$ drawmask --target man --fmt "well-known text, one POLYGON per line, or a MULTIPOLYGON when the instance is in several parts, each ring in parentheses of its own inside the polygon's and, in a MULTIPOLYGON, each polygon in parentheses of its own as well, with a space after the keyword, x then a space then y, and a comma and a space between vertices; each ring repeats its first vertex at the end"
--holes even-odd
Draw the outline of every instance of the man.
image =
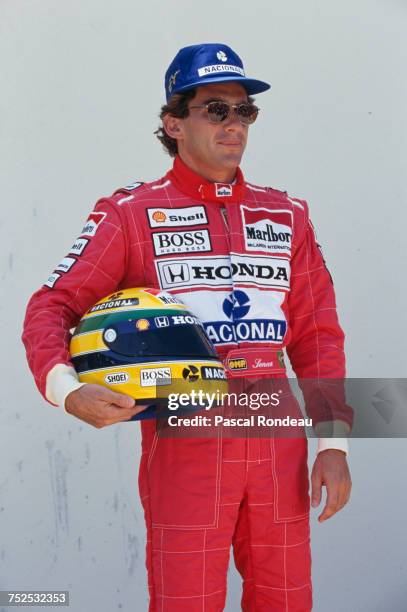
MULTIPOLYGON (((280 191, 246 183, 239 166, 247 141, 249 127, 259 113, 250 96, 270 88, 267 83, 246 77, 241 60, 234 51, 224 44, 202 44, 181 49, 166 72, 165 83, 167 103, 162 109, 158 138, 175 160, 173 168, 163 178, 149 184, 136 183, 99 200, 72 249, 28 305, 24 336, 28 359, 41 393, 52 403, 98 428, 125 420, 140 412, 131 398, 94 385, 79 383, 68 357, 69 330, 95 301, 117 289, 129 287, 156 287, 175 293, 200 319, 234 381, 244 374, 254 382, 282 375, 281 349, 285 347, 297 376, 303 379, 340 379, 344 377, 343 334, 337 320, 333 287, 309 221, 307 204, 280 191)), ((305 438, 267 439, 242 434, 239 438, 161 439, 152 420, 142 422, 142 453, 139 482, 147 529, 147 566, 149 575, 150 611, 216 611, 224 609, 227 568, 231 543, 237 566, 243 578, 243 610, 310 610, 312 605, 310 569, 308 480, 305 438)), ((318 520, 327 520, 348 502, 351 485, 343 439, 321 439, 312 474, 312 505, 320 504, 322 484, 327 488, 327 502, 318 520)), ((321 410, 316 420, 321 429, 326 421, 349 422, 346 412, 321 410)))

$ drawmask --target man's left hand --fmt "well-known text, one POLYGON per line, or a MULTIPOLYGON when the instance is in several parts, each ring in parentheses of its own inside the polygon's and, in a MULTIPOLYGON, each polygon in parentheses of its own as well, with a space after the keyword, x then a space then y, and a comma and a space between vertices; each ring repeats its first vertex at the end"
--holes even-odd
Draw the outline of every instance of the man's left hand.
POLYGON ((325 506, 318 519, 320 523, 331 517, 344 507, 348 501, 350 497, 352 483, 345 453, 343 451, 334 449, 328 449, 318 453, 312 470, 311 479, 312 492, 311 493, 311 503, 312 507, 316 507, 320 504, 322 495, 322 486, 324 485, 327 490, 327 497, 325 506))

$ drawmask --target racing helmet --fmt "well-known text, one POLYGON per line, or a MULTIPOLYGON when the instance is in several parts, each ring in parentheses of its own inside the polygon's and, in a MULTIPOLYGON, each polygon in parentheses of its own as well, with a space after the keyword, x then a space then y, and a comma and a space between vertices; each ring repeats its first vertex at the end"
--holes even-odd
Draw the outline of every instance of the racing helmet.
POLYGON ((227 392, 226 372, 200 322, 174 295, 157 289, 143 288, 129 288, 104 297, 89 309, 82 317, 73 333, 70 344, 71 359, 81 382, 99 384, 133 397, 138 404, 148 404, 149 408, 138 414, 132 420, 157 417, 156 406, 166 406, 168 394, 198 392, 223 394, 227 392))

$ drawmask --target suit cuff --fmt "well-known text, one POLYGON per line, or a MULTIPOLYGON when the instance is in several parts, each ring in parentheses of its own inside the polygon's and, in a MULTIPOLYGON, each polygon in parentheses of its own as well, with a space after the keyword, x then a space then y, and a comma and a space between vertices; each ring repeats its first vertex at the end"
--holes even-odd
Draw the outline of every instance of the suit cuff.
POLYGON ((65 410, 65 400, 68 394, 86 384, 79 382, 77 374, 73 367, 62 364, 57 364, 47 373, 46 384, 46 397, 49 401, 65 410))
POLYGON ((332 449, 343 451, 347 456, 349 452, 349 446, 347 438, 319 438, 318 443, 317 450, 317 454, 325 450, 332 449))

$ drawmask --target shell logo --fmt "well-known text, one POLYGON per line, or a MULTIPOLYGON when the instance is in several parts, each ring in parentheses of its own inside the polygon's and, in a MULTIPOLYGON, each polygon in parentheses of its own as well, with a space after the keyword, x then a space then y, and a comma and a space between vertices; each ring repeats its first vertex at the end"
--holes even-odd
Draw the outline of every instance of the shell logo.
POLYGON ((160 211, 155 211, 152 216, 152 218, 155 222, 160 223, 164 222, 167 218, 166 214, 164 212, 160 211))
POLYGON ((140 319, 136 321, 136 326, 139 331, 143 331, 148 329, 150 326, 150 324, 148 320, 146 319, 140 319))

